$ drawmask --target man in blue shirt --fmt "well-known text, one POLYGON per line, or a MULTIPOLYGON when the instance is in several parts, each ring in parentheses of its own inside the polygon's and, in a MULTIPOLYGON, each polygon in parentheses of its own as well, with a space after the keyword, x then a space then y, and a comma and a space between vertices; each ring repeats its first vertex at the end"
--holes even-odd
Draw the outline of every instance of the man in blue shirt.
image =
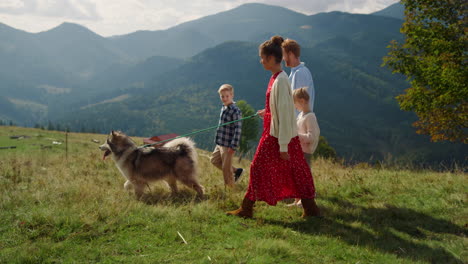
POLYGON ((300 45, 294 40, 290 39, 286 39, 282 44, 283 54, 283 59, 285 62, 287 67, 291 67, 291 72, 289 76, 290 81, 292 90, 294 90, 303 87, 307 87, 307 90, 310 97, 309 103, 311 112, 314 112, 315 91, 312 76, 309 70, 305 65, 305 63, 300 61, 300 45))

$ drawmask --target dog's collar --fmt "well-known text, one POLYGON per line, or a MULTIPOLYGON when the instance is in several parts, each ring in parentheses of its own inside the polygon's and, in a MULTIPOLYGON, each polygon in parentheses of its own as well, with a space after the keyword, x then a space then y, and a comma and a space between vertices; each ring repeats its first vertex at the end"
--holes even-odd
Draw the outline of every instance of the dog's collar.
POLYGON ((122 151, 116 152, 116 155, 119 156, 120 159, 125 159, 132 153, 136 150, 138 149, 136 148, 128 148, 130 149, 126 149, 122 151))

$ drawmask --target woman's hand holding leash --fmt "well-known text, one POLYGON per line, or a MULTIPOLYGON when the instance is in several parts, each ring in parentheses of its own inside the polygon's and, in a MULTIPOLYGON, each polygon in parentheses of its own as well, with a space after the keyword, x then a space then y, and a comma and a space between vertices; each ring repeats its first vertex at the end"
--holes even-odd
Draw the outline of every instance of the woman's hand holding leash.
POLYGON ((261 109, 263 110, 258 110, 257 113, 258 117, 259 115, 261 119, 262 117, 262 120, 265 114, 265 109, 261 109))

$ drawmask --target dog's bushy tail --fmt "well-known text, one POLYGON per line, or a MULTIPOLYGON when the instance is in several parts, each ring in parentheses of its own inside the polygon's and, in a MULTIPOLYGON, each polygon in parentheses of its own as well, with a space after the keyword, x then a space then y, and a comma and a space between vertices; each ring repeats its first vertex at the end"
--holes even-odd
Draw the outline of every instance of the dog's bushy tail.
POLYGON ((182 137, 182 138, 175 139, 170 141, 163 146, 168 147, 179 147, 182 153, 180 154, 185 154, 190 157, 190 158, 193 162, 194 167, 194 171, 196 171, 197 170, 198 166, 198 156, 195 148, 195 144, 191 139, 186 137, 182 137))

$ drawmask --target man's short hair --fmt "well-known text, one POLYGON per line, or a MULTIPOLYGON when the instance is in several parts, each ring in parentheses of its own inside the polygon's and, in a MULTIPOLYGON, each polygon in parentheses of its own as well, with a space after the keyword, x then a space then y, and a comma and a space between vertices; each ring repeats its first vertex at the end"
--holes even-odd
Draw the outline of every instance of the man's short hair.
POLYGON ((296 57, 300 57, 301 49, 299 44, 294 40, 290 39, 286 39, 282 44, 282 48, 287 52, 292 52, 296 57))

